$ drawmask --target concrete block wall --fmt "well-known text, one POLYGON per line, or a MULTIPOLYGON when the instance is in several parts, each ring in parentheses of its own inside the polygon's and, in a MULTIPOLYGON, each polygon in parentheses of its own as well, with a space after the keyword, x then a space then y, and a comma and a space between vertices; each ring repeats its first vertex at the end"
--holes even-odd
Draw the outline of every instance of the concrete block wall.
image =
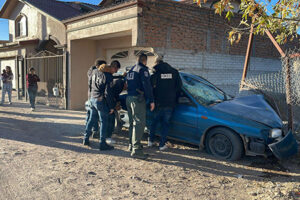
MULTIPOLYGON (((203 52, 194 53, 193 51, 185 50, 168 49, 164 49, 156 48, 155 51, 157 53, 164 54, 164 60, 170 64, 174 67, 184 72, 188 72, 194 74, 199 75, 211 82, 229 94, 233 95, 237 95, 243 71, 244 62, 245 56, 222 54, 203 52)), ((265 73, 275 72, 281 69, 281 61, 278 59, 267 58, 251 57, 248 75, 256 75, 260 74, 265 73)))

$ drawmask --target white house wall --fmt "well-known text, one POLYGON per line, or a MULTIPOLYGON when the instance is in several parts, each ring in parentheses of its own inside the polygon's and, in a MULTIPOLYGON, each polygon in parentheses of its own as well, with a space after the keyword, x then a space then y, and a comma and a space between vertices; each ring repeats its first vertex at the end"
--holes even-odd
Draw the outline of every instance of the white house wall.
POLYGON ((67 35, 68 41, 93 37, 101 36, 109 34, 118 33, 128 31, 130 31, 132 36, 132 46, 135 46, 137 41, 137 29, 138 19, 137 17, 138 9, 139 8, 135 7, 130 8, 101 15, 99 15, 78 21, 67 25, 67 35))
POLYGON ((15 9, 10 17, 9 24, 9 30, 10 38, 14 41, 20 41, 34 39, 38 39, 43 40, 48 39, 47 36, 51 35, 58 39, 61 44, 65 44, 66 42, 66 30, 65 26, 61 22, 50 16, 46 14, 41 12, 36 8, 22 3, 18 3, 15 9), (25 15, 27 18, 27 35, 28 36, 15 38, 15 20, 20 14, 20 13, 25 15))

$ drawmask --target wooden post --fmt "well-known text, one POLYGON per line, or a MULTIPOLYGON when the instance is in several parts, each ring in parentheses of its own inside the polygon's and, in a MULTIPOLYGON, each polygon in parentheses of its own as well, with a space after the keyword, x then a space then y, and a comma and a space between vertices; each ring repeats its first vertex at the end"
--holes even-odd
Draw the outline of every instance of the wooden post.
POLYGON ((291 79, 290 58, 288 57, 287 56, 287 60, 285 64, 286 65, 285 68, 286 75, 285 79, 286 83, 285 88, 286 86, 286 100, 288 108, 288 129, 292 131, 293 131, 293 110, 292 103, 291 86, 291 79))
POLYGON ((290 57, 285 54, 270 32, 268 31, 270 30, 265 30, 266 33, 272 42, 279 52, 282 57, 287 59, 287 61, 285 64, 285 71, 286 75, 285 79, 286 83, 285 85, 286 89, 286 100, 288 108, 287 110, 288 112, 288 129, 293 131, 293 108, 292 104, 291 87, 291 80, 290 57))
POLYGON ((250 55, 252 50, 253 40, 253 30, 254 28, 252 23, 251 25, 250 33, 249 37, 247 49, 245 60, 243 73, 241 82, 240 89, 242 89, 243 85, 244 82, 247 75, 248 68, 250 59, 250 55))
POLYGON ((271 41, 274 45, 282 57, 285 57, 286 55, 281 48, 272 35, 269 30, 265 30, 266 35, 267 34, 271 41))

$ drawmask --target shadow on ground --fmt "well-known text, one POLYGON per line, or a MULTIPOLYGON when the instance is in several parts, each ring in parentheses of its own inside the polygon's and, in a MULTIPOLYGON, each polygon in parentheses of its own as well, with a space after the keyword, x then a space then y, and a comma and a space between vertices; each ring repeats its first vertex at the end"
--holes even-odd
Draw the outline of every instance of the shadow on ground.
MULTIPOLYGON (((187 170, 189 169, 222 176, 235 177, 242 177, 251 180, 266 180, 275 179, 280 182, 300 182, 299 168, 300 164, 299 158, 293 160, 293 166, 298 166, 298 168, 288 169, 285 167, 274 158, 267 159, 258 157, 253 158, 246 157, 239 161, 235 162, 228 162, 217 159, 209 155, 204 152, 200 152, 196 147, 172 141, 174 147, 164 152, 160 152, 155 148, 145 148, 145 152, 149 153, 151 156, 148 162, 180 167, 187 170), (293 175, 287 172, 290 170, 293 175)), ((13 118, 13 114, 24 118, 32 116, 28 114, 0 110, 0 131, 1 129, 0 138, 7 140, 12 140, 55 148, 73 151, 74 153, 97 154, 102 154, 128 158, 130 154, 126 149, 128 144, 127 133, 128 132, 124 131, 116 136, 117 143, 115 151, 99 152, 97 140, 92 140, 91 147, 86 147, 81 145, 82 139, 83 125, 79 124, 29 121, 25 119, 19 119, 13 118)), ((51 116, 51 118, 67 120, 77 120, 82 118, 80 117, 65 116, 58 113, 51 116)), ((36 117, 45 118, 49 115, 40 113, 36 117)), ((53 109, 53 113, 57 112, 53 109)), ((64 113, 69 112, 64 110, 64 113)))

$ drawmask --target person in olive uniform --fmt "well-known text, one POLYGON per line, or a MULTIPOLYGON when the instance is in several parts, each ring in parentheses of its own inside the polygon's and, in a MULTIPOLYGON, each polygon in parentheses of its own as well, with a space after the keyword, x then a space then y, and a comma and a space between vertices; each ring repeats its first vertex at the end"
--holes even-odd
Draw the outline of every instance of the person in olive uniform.
POLYGON ((153 146, 153 144, 156 128, 159 123, 161 123, 161 129, 160 133, 161 139, 159 146, 159 150, 163 150, 167 149, 166 143, 167 141, 166 137, 168 133, 170 122, 174 107, 176 106, 177 97, 180 91, 182 86, 182 82, 178 71, 172 67, 167 63, 163 61, 163 56, 159 55, 156 60, 156 64, 154 67, 154 72, 151 78, 151 83, 153 88, 154 100, 156 106, 150 129, 150 133, 148 143, 149 147, 153 146))
POLYGON ((150 74, 147 66, 147 55, 141 54, 138 59, 138 63, 131 68, 127 75, 128 93, 126 100, 126 105, 128 110, 129 124, 130 122, 129 133, 129 141, 130 145, 129 149, 131 150, 131 156, 136 158, 143 159, 147 159, 148 155, 143 153, 141 142, 142 137, 144 133, 145 126, 146 120, 146 101, 150 102, 150 110, 153 111, 155 107, 154 101, 150 79, 150 74))
MULTIPOLYGON (((108 134, 109 130, 109 122, 110 116, 114 111, 114 104, 112 86, 113 77, 112 76, 112 68, 105 64, 101 64, 103 65, 97 66, 98 70, 93 73, 92 78, 91 97, 90 101, 92 106, 92 112, 97 111, 99 115, 100 123, 100 143, 99 150, 113 150, 114 147, 106 143, 106 138, 108 134)), ((89 138, 92 131, 91 131, 93 123, 93 117, 91 117, 86 127, 86 131, 84 136, 83 143, 85 145, 89 145, 89 138)))

